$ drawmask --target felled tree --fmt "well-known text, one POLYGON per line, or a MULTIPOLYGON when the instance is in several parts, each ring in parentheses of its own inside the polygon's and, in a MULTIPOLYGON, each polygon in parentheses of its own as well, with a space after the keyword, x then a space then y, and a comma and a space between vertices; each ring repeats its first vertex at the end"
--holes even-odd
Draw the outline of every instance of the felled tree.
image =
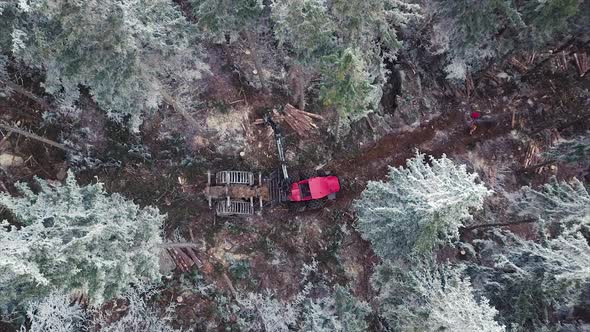
POLYGON ((64 185, 55 185, 38 178, 39 192, 35 193, 24 184, 18 184, 23 197, 12 197, 6 194, 0 194, 0 204, 13 214, 20 227, 11 226, 4 222, 0 234, 0 307, 15 306, 30 300, 39 299, 53 291, 69 292, 75 289, 87 290, 91 303, 97 305, 122 293, 130 283, 138 283, 159 278, 159 245, 161 241, 161 229, 164 218, 155 207, 142 208, 118 194, 107 195, 100 183, 80 187, 70 172, 64 185))
POLYGON ((329 2, 317 0, 273 0, 271 7, 271 17, 275 23, 274 34, 279 42, 279 47, 283 46, 295 56, 295 62, 322 74, 320 97, 326 106, 334 106, 345 120, 350 116, 365 116, 368 111, 377 109, 381 97, 385 71, 382 65, 384 57, 393 57, 402 44, 398 39, 396 29, 404 26, 412 19, 420 16, 416 14, 420 7, 400 0, 380 0, 356 1, 337 0, 329 2))
POLYGON ((170 0, 84 1, 78 2, 64 1, 34 0, 18 2, 9 13, 16 16, 11 31, 5 31, 12 36, 12 52, 16 59, 24 61, 28 65, 45 71, 45 81, 43 85, 47 93, 56 96, 64 107, 68 107, 78 101, 81 85, 86 86, 100 107, 106 110, 113 119, 122 120, 130 115, 133 128, 138 128, 143 111, 156 110, 162 99, 162 90, 168 89, 159 80, 171 76, 186 77, 187 66, 174 68, 173 72, 163 72, 160 67, 151 65, 155 57, 158 64, 176 63, 177 54, 190 55, 183 63, 194 68, 189 73, 195 75, 192 79, 198 79, 205 67, 196 55, 189 51, 193 31, 180 12, 170 0))
POLYGON ((504 331, 504 328, 495 321, 497 311, 489 305, 487 299, 483 298, 476 299, 470 282, 462 277, 460 268, 442 267, 437 270, 432 266, 424 266, 420 264, 404 267, 387 262, 379 266, 370 280, 379 293, 377 300, 380 314, 393 329, 407 331, 474 331, 497 332, 504 331))
POLYGON ((407 161, 406 168, 391 168, 387 181, 369 182, 361 197, 355 204, 358 215, 357 227, 365 239, 370 241, 376 253, 384 259, 415 254, 426 254, 432 251, 438 244, 458 237, 459 229, 465 221, 471 219, 470 210, 482 208, 484 198, 492 193, 481 183, 476 182, 477 174, 467 172, 464 165, 459 166, 445 156, 440 159, 431 158, 427 161, 424 154, 417 153, 416 157, 407 161))
POLYGON ((474 283, 481 284, 491 302, 500 312, 501 321, 507 325, 511 324, 526 330, 540 330, 550 325, 552 310, 573 306, 578 300, 584 286, 590 279, 590 248, 586 239, 578 233, 571 233, 547 240, 542 244, 524 240, 512 234, 496 231, 494 240, 480 241, 480 257, 487 260, 491 257, 496 264, 492 267, 477 265, 469 267, 474 283))
MULTIPOLYGON (((27 305, 27 317, 30 323, 30 328, 28 331, 35 332, 40 331, 63 332, 75 332, 82 331, 85 323, 89 317, 79 304, 73 303, 67 294, 53 293, 44 298, 40 301, 33 301, 27 305)), ((23 325, 21 332, 27 331, 23 325)))

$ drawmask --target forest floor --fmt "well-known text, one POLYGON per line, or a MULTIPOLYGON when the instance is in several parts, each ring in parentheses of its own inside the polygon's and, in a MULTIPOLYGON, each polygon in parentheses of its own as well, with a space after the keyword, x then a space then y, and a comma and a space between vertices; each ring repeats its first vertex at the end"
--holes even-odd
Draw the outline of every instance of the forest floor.
MULTIPOLYGON (((165 231, 171 242, 190 242, 198 244, 204 263, 200 271, 207 281, 227 290, 232 287, 246 291, 274 290, 284 299, 291 298, 300 290, 301 268, 315 260, 322 280, 328 284, 349 284, 356 295, 368 301, 373 297, 369 279, 377 259, 367 244, 353 228, 354 218, 353 204, 369 181, 385 180, 389 166, 401 166, 418 151, 438 157, 444 154, 467 165, 497 192, 511 192, 525 184, 539 184, 554 174, 563 177, 580 174, 581 170, 548 166, 526 173, 518 173, 521 169, 542 161, 536 154, 551 144, 557 136, 589 128, 588 109, 580 99, 581 91, 590 89, 590 80, 578 76, 574 67, 557 70, 550 55, 528 65, 530 72, 515 68, 507 62, 491 68, 469 89, 452 89, 416 84, 416 75, 409 64, 400 64, 406 74, 400 102, 392 114, 370 117, 374 131, 361 122, 348 145, 338 145, 326 138, 326 123, 315 133, 303 138, 288 130, 286 134, 289 168, 296 170, 321 166, 339 176, 343 188, 338 198, 321 210, 296 213, 283 206, 264 211, 263 215, 246 218, 218 218, 208 207, 202 191, 206 183, 206 171, 235 170, 270 171, 278 165, 274 141, 268 128, 252 124, 265 111, 288 103, 288 97, 281 93, 265 94, 243 86, 222 49, 212 49, 209 63, 212 73, 205 83, 207 96, 203 108, 192 113, 200 127, 192 127, 170 109, 164 108, 145 123, 139 137, 112 123, 97 111, 83 118, 75 125, 90 128, 89 142, 94 150, 104 155, 103 160, 120 160, 119 164, 92 169, 80 169, 79 178, 81 182, 102 181, 109 192, 118 192, 142 205, 155 205, 168 215, 165 231), (470 135, 465 118, 472 111, 478 111, 496 118, 496 125, 491 128, 480 128, 470 135), (419 120, 393 129, 385 121, 400 121, 399 115, 418 107, 424 115, 419 120), (427 98, 436 102, 436 113, 422 106, 427 98), (229 275, 230 287, 224 274, 229 275)), ((35 176, 62 181, 69 165, 64 152, 14 134, 1 133, 0 152, 22 156, 23 164, 0 172, 0 189, 15 193, 14 182, 29 181, 35 176)), ((63 124, 42 121, 42 111, 37 104, 23 97, 0 100, 0 120, 34 128, 38 135, 57 140, 63 124)), ((176 307, 180 325, 188 326, 213 316, 207 300, 174 282, 181 279, 182 272, 174 269, 167 294, 172 299, 184 298, 176 307)), ((527 225, 512 229, 526 236, 530 229, 527 225)), ((440 251, 447 258, 453 259, 459 253, 452 251, 440 251)), ((34 91, 39 89, 32 84, 27 89, 34 91)))

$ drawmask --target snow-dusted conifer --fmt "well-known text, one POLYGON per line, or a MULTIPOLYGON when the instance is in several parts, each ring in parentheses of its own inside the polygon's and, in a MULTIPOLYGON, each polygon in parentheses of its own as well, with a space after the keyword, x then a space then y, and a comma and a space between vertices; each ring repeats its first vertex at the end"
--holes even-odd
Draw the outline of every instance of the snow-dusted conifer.
POLYGON ((53 291, 68 292, 78 288, 87 291, 92 304, 99 304, 120 294, 131 283, 138 283, 159 278, 159 266, 158 257, 162 223, 165 217, 154 207, 141 208, 118 194, 107 195, 101 183, 84 186, 77 185, 74 175, 70 172, 64 185, 57 185, 38 179, 40 190, 36 194, 24 184, 18 185, 23 197, 12 197, 6 194, 0 194, 0 205, 8 209, 14 216, 19 226, 9 225, 5 220, 0 231, 0 306, 12 306, 22 304, 28 300, 39 299, 53 291))
POLYGON ((367 331, 368 325, 365 319, 371 310, 368 304, 357 299, 345 288, 338 286, 333 293, 327 296, 316 299, 308 299, 304 304, 302 316, 302 331, 327 332, 331 331, 340 332, 360 332, 367 331))
POLYGON ((498 324, 494 319, 498 312, 490 306, 485 298, 476 299, 471 283, 461 276, 462 269, 448 266, 436 270, 431 266, 425 266, 418 264, 411 267, 401 267, 390 262, 386 262, 378 267, 371 281, 373 285, 379 292, 377 299, 380 310, 380 315, 395 329, 406 331, 471 331, 494 332, 504 331, 504 327, 498 324))
POLYGON ((238 321, 239 327, 245 331, 265 331, 288 332, 292 326, 296 323, 298 310, 290 303, 282 301, 278 299, 273 292, 268 290, 262 294, 249 293, 237 299, 240 305, 238 321))
POLYGON ((138 284, 133 287, 128 289, 121 297, 125 300, 122 308, 116 308, 120 311, 125 311, 124 316, 118 319, 114 319, 105 314, 103 310, 99 309, 95 309, 95 317, 91 323, 95 326, 100 326, 99 332, 118 332, 122 331, 129 332, 180 332, 181 330, 173 328, 172 324, 174 309, 173 305, 166 307, 163 311, 157 310, 149 304, 149 300, 153 297, 158 294, 157 284, 151 284, 138 284))
POLYGON ((156 110, 163 97, 162 89, 168 89, 160 81, 173 78, 186 80, 187 74, 191 74, 190 79, 198 79, 205 68, 194 48, 193 30, 174 3, 169 0, 125 0, 121 1, 105 0, 68 1, 62 0, 32 0, 14 2, 4 18, 13 22, 9 27, 0 26, 6 34, 12 36, 12 56, 32 67, 46 71, 43 86, 46 92, 55 96, 67 110, 80 98, 80 86, 88 87, 93 98, 113 119, 123 120, 130 115, 132 127, 136 129, 143 111, 156 110), (178 61, 181 54, 183 62, 178 61))
POLYGON ((562 224, 566 228, 590 227, 590 194, 582 182, 575 178, 572 179, 568 182, 564 181, 560 182, 555 177, 548 182, 540 190, 536 190, 529 187, 523 187, 521 191, 521 195, 516 205, 519 213, 523 215, 529 215, 548 222, 557 222, 562 224))
POLYGON ((406 168, 390 168, 389 176, 387 181, 370 182, 360 198, 355 204, 359 219, 357 226, 363 237, 371 242, 376 253, 384 259, 431 252, 438 243, 459 237, 458 231, 465 221, 471 219, 470 210, 482 208, 484 198, 492 193, 483 184, 476 181, 477 174, 469 173, 463 165, 459 166, 445 156, 440 159, 426 159, 425 155, 417 153, 416 157, 407 161, 406 168))
POLYGON ((496 264, 492 267, 477 265, 470 267, 470 273, 473 277, 474 283, 481 284, 493 305, 500 310, 502 322, 531 330, 539 330, 550 322, 549 312, 564 307, 572 307, 580 298, 581 291, 590 279, 590 247, 586 239, 578 232, 570 232, 552 239, 547 239, 541 244, 525 240, 513 234, 496 231, 493 240, 479 241, 481 259, 493 259, 496 264))

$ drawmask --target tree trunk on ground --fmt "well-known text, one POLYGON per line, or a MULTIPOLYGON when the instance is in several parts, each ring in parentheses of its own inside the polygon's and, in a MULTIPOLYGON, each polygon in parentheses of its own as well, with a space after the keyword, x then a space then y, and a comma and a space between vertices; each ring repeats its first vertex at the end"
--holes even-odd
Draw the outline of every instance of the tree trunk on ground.
POLYGON ((0 128, 21 135, 38 141, 51 146, 58 148, 67 152, 71 152, 72 150, 68 148, 64 145, 46 138, 37 135, 15 127, 7 126, 9 125, 0 124, 0 128))
POLYGON ((257 74, 260 81, 263 93, 268 93, 264 76, 263 71, 262 65, 256 49, 256 45, 254 42, 253 35, 251 31, 246 31, 245 33, 249 49, 250 49, 252 59, 254 63, 257 74))
POLYGON ((0 80, 0 84, 4 84, 5 85, 10 89, 34 101, 41 106, 44 110, 48 111, 52 111, 51 107, 49 105, 45 100, 40 97, 39 97, 27 90, 23 87, 22 86, 12 82, 3 80, 0 80))

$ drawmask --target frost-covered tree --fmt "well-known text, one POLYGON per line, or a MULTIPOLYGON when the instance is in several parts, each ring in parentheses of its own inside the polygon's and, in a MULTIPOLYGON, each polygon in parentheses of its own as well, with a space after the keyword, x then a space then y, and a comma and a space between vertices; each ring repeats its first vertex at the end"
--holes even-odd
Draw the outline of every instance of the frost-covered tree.
POLYGON ((297 320, 298 310, 292 303, 278 299, 273 292, 268 290, 261 294, 249 293, 240 296, 237 300, 239 306, 234 306, 233 311, 237 313, 237 325, 241 331, 269 331, 286 332, 290 331, 290 327, 294 326, 297 320))
POLYGON ((325 297, 305 301, 302 314, 303 320, 301 326, 301 331, 328 332, 332 331, 341 332, 360 332, 368 330, 368 325, 365 319, 371 310, 368 304, 357 299, 345 288, 338 286, 333 293, 325 297))
POLYGON ((12 37, 12 56, 30 66, 45 71, 44 87, 47 93, 54 95, 66 109, 78 100, 81 86, 86 86, 100 107, 106 110, 113 119, 122 120, 130 115, 133 128, 137 128, 140 123, 139 119, 143 112, 157 109, 163 97, 161 91, 169 88, 161 80, 174 76, 193 80, 198 79, 205 68, 195 51, 191 51, 194 31, 171 0, 80 1, 74 2, 63 0, 32 0, 15 2, 6 13, 13 22, 8 32, 12 37), (163 70, 171 65, 175 68, 170 72, 163 70))
MULTIPOLYGON (((73 302, 67 294, 52 293, 40 301, 33 301, 27 305, 27 317, 30 323, 30 327, 27 331, 34 332, 77 332, 82 331, 88 318, 87 314, 78 303, 73 302)), ((26 332, 24 325, 21 329, 22 332, 26 332)))
POLYGON ((380 315, 384 318, 391 328, 395 330, 412 331, 471 331, 494 332, 504 331, 504 327, 494 320, 498 312, 488 304, 488 300, 482 297, 476 299, 471 283, 461 275, 462 268, 442 267, 436 269, 432 266, 426 266, 419 264, 403 267, 388 261, 378 267, 371 280, 373 286, 379 293, 377 300, 380 315))
POLYGON ((585 163, 590 161, 590 132, 585 134, 568 140, 562 140, 548 150, 543 156, 549 159, 567 163, 585 163))
POLYGON ((274 35, 278 42, 280 48, 285 46, 292 51, 300 62, 310 65, 317 64, 323 56, 333 53, 337 45, 336 30, 336 24, 331 16, 326 2, 321 0, 274 0, 271 4, 271 17, 275 25, 274 29, 274 35))
POLYGON ((480 258, 487 261, 491 260, 495 263, 491 268, 486 265, 474 265, 469 268, 474 284, 481 285, 491 302, 500 312, 501 321, 506 324, 515 326, 525 330, 540 330, 553 321, 551 313, 563 307, 571 307, 577 302, 584 287, 590 280, 590 248, 586 239, 578 233, 571 233, 543 241, 541 244, 524 240, 512 234, 496 231, 492 240, 478 241, 480 258))
POLYGON ((97 332, 118 332, 122 331, 131 332, 179 332, 182 330, 176 329, 172 326, 174 309, 173 305, 168 306, 163 310, 158 310, 148 302, 159 293, 156 284, 138 284, 133 287, 128 289, 121 297, 124 301, 123 307, 115 310, 124 312, 124 316, 118 319, 113 319, 109 313, 99 308, 94 308, 95 316, 91 325, 100 327, 97 332))
POLYGON ((142 208, 118 194, 107 195, 100 183, 79 187, 71 171, 64 185, 57 185, 38 179, 39 192, 35 193, 24 184, 17 184, 23 197, 12 197, 4 193, 0 195, 0 204, 13 214, 17 225, 9 225, 5 220, 0 231, 0 307, 13 307, 29 300, 39 299, 52 292, 70 292, 76 289, 87 291, 91 304, 99 304, 122 293, 132 283, 138 283, 159 278, 159 246, 162 242, 161 229, 165 217, 154 207, 142 208))
POLYGON ((433 4, 439 14, 440 20, 435 24, 433 37, 440 42, 437 46, 439 53, 448 52, 449 58, 449 64, 445 69, 449 79, 463 80, 467 72, 472 72, 481 68, 487 60, 497 55, 499 49, 507 46, 493 40, 500 30, 510 28, 517 29, 525 26, 517 9, 511 1, 497 0, 459 0, 455 1, 449 0, 441 0, 433 4))
POLYGON ((563 224, 564 228, 569 228, 590 227, 590 194, 582 182, 575 178, 568 182, 564 181, 560 183, 556 178, 552 178, 549 182, 542 187, 541 190, 536 190, 529 187, 523 187, 521 191, 521 196, 516 205, 519 213, 523 215, 529 215, 544 221, 563 224))
POLYGON ((238 39, 241 32, 247 31, 251 32, 256 30, 264 9, 263 0, 191 0, 194 15, 198 18, 198 25, 202 31, 218 42, 225 41, 226 36, 229 36, 230 40, 234 40, 238 39))
POLYGON ((431 158, 427 161, 424 154, 417 153, 416 157, 408 160, 406 167, 395 168, 391 167, 387 181, 369 182, 360 199, 354 203, 358 214, 357 227, 363 237, 370 241, 376 253, 384 259, 392 259, 399 256, 407 256, 413 254, 423 254, 431 252, 438 244, 458 237, 459 229, 465 221, 471 219, 470 210, 482 208, 484 198, 492 193, 483 184, 477 182, 477 174, 469 173, 464 165, 459 166, 445 156, 439 159, 431 158))
POLYGON ((295 56, 295 61, 313 69, 322 74, 321 89, 321 98, 326 105, 335 107, 344 119, 352 115, 366 115, 368 111, 377 109, 381 97, 385 71, 382 65, 384 57, 393 57, 400 47, 396 29, 403 27, 416 17, 419 6, 399 0, 382 0, 354 1, 338 0, 328 2, 319 0, 273 0, 271 7, 271 17, 274 23, 274 34, 279 42, 279 47, 283 46, 295 56))
MULTIPOLYGON (((502 56, 514 50, 518 51, 527 50, 543 47, 545 43, 560 35, 569 32, 581 31, 587 27, 568 26, 568 21, 575 16, 580 16, 580 0, 532 0, 518 1, 492 0, 438 0, 432 3, 431 11, 436 12, 437 16, 434 27, 433 43, 437 53, 447 52, 449 64, 446 68, 449 79, 464 80, 466 73, 476 71, 484 67, 487 61, 495 57, 502 56)), ((580 17, 581 22, 587 21, 588 17, 580 17)))

